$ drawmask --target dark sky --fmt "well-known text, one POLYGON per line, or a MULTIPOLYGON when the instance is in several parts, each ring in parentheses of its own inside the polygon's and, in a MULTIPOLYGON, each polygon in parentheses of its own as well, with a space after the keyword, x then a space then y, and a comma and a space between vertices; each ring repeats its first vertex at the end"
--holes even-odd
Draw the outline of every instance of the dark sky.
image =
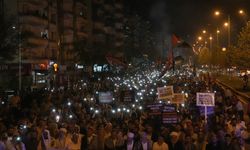
POLYGON ((232 19, 232 28, 235 23, 235 27, 238 27, 239 25, 236 26, 235 22, 242 25, 244 21, 240 20, 238 16, 237 18, 237 13, 240 7, 247 13, 250 13, 250 0, 126 0, 126 5, 129 12, 133 12, 137 13, 152 22, 156 31, 162 32, 175 33, 185 39, 190 40, 199 33, 198 32, 205 28, 207 28, 211 30, 215 28, 226 20, 229 13, 232 19), (215 18, 212 13, 216 10, 221 10, 222 12, 220 18, 215 18))

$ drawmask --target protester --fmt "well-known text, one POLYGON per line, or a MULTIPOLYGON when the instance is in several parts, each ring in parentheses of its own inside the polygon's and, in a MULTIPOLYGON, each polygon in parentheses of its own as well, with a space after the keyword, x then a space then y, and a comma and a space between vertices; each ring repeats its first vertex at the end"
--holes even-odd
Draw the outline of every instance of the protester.
POLYGON ((20 149, 35 150, 40 149, 63 150, 155 150, 199 150, 243 148, 249 149, 250 125, 244 118, 243 103, 239 101, 229 89, 225 90, 210 79, 203 81, 191 76, 187 70, 180 71, 178 75, 169 74, 159 79, 157 77, 160 73, 149 67, 145 67, 139 71, 122 75, 95 75, 73 84, 72 87, 61 89, 56 89, 37 91, 22 91, 19 96, 15 95, 10 101, 0 105, 0 149, 20 149), (147 109, 148 104, 160 103, 164 106, 170 106, 174 108, 178 117, 174 123, 164 123, 161 115, 152 115, 147 109), (196 92, 216 91, 215 98, 215 106, 210 110, 206 120, 200 107, 196 107, 196 92), (157 100, 157 87, 162 87, 166 85, 173 85, 174 93, 184 93, 185 97, 185 103, 181 104, 172 104, 170 100, 161 101, 157 100), (107 103, 100 102, 99 92, 112 92, 111 102, 107 103), (127 94, 123 91, 132 91, 133 95, 127 94), (133 100, 127 102, 123 100, 127 100, 130 98, 133 100))

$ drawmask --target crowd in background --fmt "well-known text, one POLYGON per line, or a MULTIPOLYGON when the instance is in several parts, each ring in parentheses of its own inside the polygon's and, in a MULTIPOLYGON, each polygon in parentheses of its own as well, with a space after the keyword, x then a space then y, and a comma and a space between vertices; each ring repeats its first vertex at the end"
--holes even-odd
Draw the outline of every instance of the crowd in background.
POLYGON ((189 94, 186 98, 185 105, 177 105, 176 108, 178 112, 178 123, 174 124, 163 124, 159 118, 149 115, 146 109, 147 102, 152 100, 157 101, 156 95, 150 98, 146 96, 142 101, 127 104, 123 104, 120 98, 120 93, 119 88, 114 94, 114 101, 109 104, 105 104, 98 102, 97 91, 113 91, 117 88, 109 77, 105 76, 101 76, 90 78, 76 84, 70 88, 53 89, 38 91, 25 90, 13 96, 7 101, 1 102, 0 111, 0 150, 81 150, 176 150, 250 150, 250 124, 245 121, 244 111, 242 102, 228 89, 224 89, 217 84, 210 78, 200 78, 184 75, 180 79, 180 75, 176 76, 167 77, 167 83, 157 82, 154 87, 159 87, 166 84, 173 85, 176 92, 180 92, 184 90, 189 94), (209 114, 207 120, 196 105, 196 92, 215 92, 215 105, 213 113, 209 114), (129 105, 129 108, 122 110, 129 105))

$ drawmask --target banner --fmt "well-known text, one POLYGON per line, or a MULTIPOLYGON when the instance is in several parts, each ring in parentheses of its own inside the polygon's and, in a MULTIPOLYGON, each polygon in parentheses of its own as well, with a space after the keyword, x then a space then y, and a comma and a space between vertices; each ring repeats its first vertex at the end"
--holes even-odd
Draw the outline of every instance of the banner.
MULTIPOLYGON (((210 115, 214 114, 214 107, 210 106, 208 106, 207 109, 207 115, 210 115)), ((203 116, 205 115, 205 108, 203 107, 199 107, 200 115, 203 116)))
POLYGON ((164 105, 162 111, 162 122, 163 124, 167 124, 178 123, 178 117, 175 106, 171 105, 164 105))
POLYGON ((173 86, 167 86, 165 87, 161 87, 157 88, 158 95, 158 99, 162 100, 165 99, 169 99, 173 98, 173 94, 174 94, 173 90, 173 86))
POLYGON ((99 92, 99 102, 102 103, 111 103, 113 99, 113 93, 111 92, 99 92))
POLYGON ((214 101, 215 97, 215 94, 213 93, 197 93, 196 96, 196 105, 199 106, 214 106, 215 104, 215 99, 214 101))
POLYGON ((174 93, 174 97, 172 99, 171 103, 176 104, 184 104, 185 100, 185 95, 181 93, 174 93))
POLYGON ((162 113, 162 111, 163 103, 152 103, 154 104, 149 104, 146 106, 146 110, 147 110, 149 115, 161 115, 162 113))
POLYGON ((124 90, 126 91, 122 91, 121 96, 121 101, 126 102, 133 102, 135 97, 134 91, 130 90, 124 90))

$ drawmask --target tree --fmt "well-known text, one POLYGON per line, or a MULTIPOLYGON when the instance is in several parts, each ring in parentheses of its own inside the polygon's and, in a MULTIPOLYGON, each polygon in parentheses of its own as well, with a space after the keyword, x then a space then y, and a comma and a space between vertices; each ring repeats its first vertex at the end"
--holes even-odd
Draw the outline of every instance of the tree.
POLYGON ((0 23, 0 32, 0 62, 10 61, 14 59, 16 56, 18 48, 18 42, 19 44, 18 37, 18 30, 14 23, 11 19, 7 18, 5 19, 0 19, 4 21, 0 23))
POLYGON ((198 56, 198 63, 201 65, 206 65, 211 63, 211 53, 209 49, 205 47, 203 47, 200 51, 199 55, 198 56))
POLYGON ((230 48, 228 53, 228 57, 226 58, 230 59, 227 61, 232 63, 232 65, 238 66, 240 68, 250 68, 250 33, 250 23, 248 22, 245 27, 243 27, 241 32, 240 32, 238 36, 238 40, 236 46, 230 48))

